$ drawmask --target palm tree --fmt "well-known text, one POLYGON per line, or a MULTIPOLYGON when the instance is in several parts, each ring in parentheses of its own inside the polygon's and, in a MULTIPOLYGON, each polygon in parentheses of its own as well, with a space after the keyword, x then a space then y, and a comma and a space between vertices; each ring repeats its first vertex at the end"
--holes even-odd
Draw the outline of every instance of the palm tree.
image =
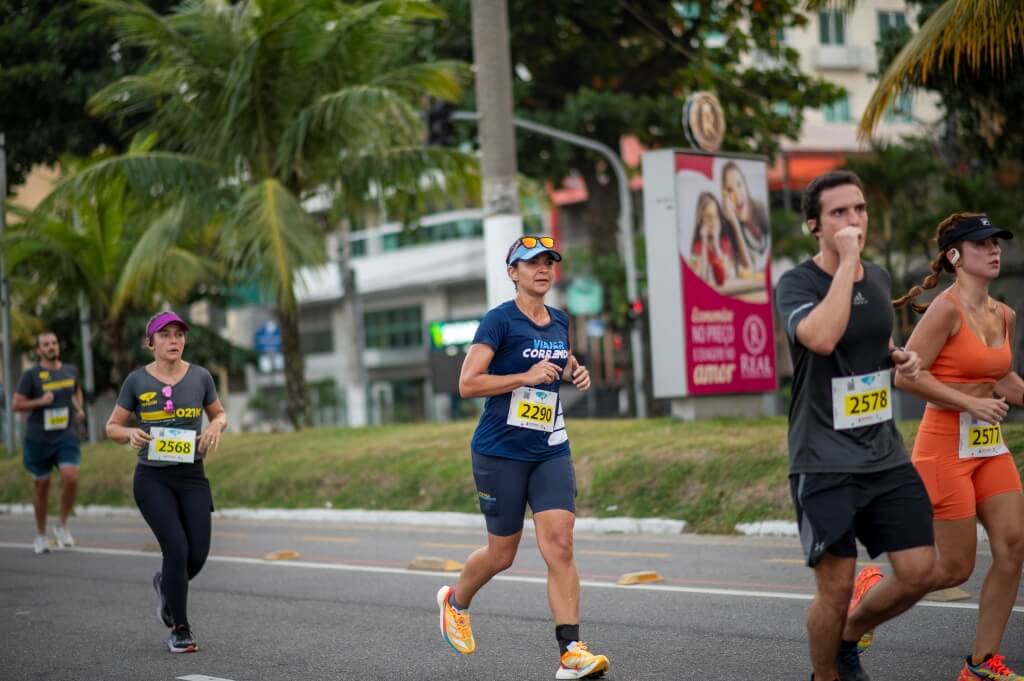
MULTIPOLYGON (((995 75, 1005 72, 1008 65, 1024 51, 1024 3, 1019 0, 945 0, 914 34, 882 75, 861 119, 860 135, 868 137, 900 94, 909 87, 927 85, 929 77, 948 63, 952 64, 954 76, 958 76, 962 63, 974 74, 986 70, 995 75)), ((857 0, 807 0, 808 9, 817 10, 830 6, 837 6, 851 11, 857 0)))
MULTIPOLYGON (((183 302, 196 284, 217 274, 217 263, 196 253, 204 252, 202 241, 211 242, 211 233, 199 231, 182 234, 167 221, 155 221, 154 205, 142 203, 130 193, 123 178, 111 177, 91 195, 47 198, 30 214, 19 211, 26 220, 12 225, 3 242, 11 273, 23 277, 25 291, 34 290, 33 298, 43 301, 65 295, 74 304, 78 295, 84 298, 113 362, 111 381, 117 385, 132 368, 132 355, 127 325, 128 315, 149 310, 161 301, 183 302)), ((101 167, 109 160, 102 152, 82 162, 66 158, 61 163, 66 176, 61 184, 73 183, 77 177, 101 167)), ((131 155, 143 154, 152 148, 153 138, 135 140, 128 150, 131 155)))
POLYGON ((158 135, 163 150, 111 158, 106 166, 77 175, 57 192, 88 193, 117 173, 136 191, 161 197, 168 188, 183 194, 157 221, 166 231, 214 223, 219 231, 215 254, 234 271, 243 271, 256 278, 274 301, 282 335, 288 416, 296 428, 308 424, 308 394, 299 342, 298 313, 294 285, 297 269, 326 261, 324 226, 305 212, 301 201, 315 192, 327 192, 347 208, 385 200, 393 214, 402 214, 444 196, 456 187, 475 190, 476 162, 472 156, 424 147, 424 127, 418 111, 429 96, 451 101, 460 97, 469 69, 456 62, 415 63, 410 42, 420 23, 443 15, 426 0, 386 0, 356 5, 336 0, 187 0, 171 14, 163 17, 136 0, 88 0, 98 12, 109 18, 124 45, 144 49, 149 57, 145 68, 104 88, 90 100, 93 112, 126 119, 138 113, 149 113, 146 129, 158 135))

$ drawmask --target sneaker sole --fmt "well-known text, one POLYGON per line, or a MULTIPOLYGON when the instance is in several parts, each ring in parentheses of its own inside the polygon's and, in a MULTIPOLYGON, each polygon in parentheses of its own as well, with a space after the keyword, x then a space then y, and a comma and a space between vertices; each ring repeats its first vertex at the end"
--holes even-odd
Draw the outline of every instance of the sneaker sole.
POLYGON ((608 660, 602 656, 588 669, 579 671, 560 667, 555 676, 556 680, 589 679, 596 679, 604 676, 608 668, 608 660))
POLYGON ((177 648, 172 645, 168 639, 167 645, 169 652, 173 654, 184 654, 197 652, 200 649, 197 643, 192 645, 181 648, 177 648))

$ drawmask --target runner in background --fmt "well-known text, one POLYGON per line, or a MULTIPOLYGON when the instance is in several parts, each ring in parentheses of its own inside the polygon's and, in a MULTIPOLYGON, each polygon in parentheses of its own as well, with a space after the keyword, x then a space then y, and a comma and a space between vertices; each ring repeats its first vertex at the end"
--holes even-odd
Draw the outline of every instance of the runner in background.
POLYGON ((36 352, 40 361, 23 373, 13 396, 12 405, 14 411, 28 413, 22 463, 34 479, 32 500, 36 526, 36 536, 33 544, 36 555, 50 551, 46 528, 51 470, 55 467, 60 471, 62 484, 58 523, 53 528, 57 546, 61 548, 72 548, 75 542, 66 523, 73 507, 78 485, 81 457, 79 438, 73 427, 73 422, 84 423, 83 396, 77 368, 60 360, 60 346, 56 334, 48 331, 36 336, 36 352))

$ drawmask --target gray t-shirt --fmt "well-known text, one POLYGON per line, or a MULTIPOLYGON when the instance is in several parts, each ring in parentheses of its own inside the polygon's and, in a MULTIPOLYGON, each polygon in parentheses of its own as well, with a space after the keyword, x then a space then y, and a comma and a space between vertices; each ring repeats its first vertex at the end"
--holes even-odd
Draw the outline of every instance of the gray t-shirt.
MULTIPOLYGON (((204 408, 218 400, 215 384, 210 374, 205 368, 190 364, 184 377, 173 385, 170 399, 173 404, 173 411, 165 411, 166 398, 161 391, 167 384, 157 379, 144 368, 136 369, 125 379, 116 404, 133 413, 139 423, 139 427, 149 434, 152 426, 192 430, 196 431, 196 445, 202 430, 204 408)), ((161 467, 181 464, 164 461, 152 461, 147 458, 148 445, 139 450, 139 464, 161 467)), ((204 454, 196 452, 196 460, 201 460, 204 454)))
POLYGON ((39 407, 29 412, 26 425, 25 439, 35 442, 52 443, 61 441, 67 438, 78 440, 78 436, 73 427, 74 421, 74 408, 72 404, 72 397, 80 386, 79 375, 75 365, 61 363, 60 369, 48 370, 37 364, 23 373, 16 388, 16 392, 30 399, 40 398, 47 392, 54 393, 54 401, 49 405, 39 407))
POLYGON ((832 354, 826 356, 815 354, 796 339, 796 326, 826 297, 833 278, 810 259, 787 272, 780 280, 776 292, 776 304, 787 334, 794 368, 793 386, 789 417, 790 473, 862 473, 875 472, 902 465, 908 461, 906 449, 894 421, 842 430, 833 429, 832 379, 867 374, 889 369, 891 365, 888 350, 893 328, 893 309, 891 305, 891 279, 885 270, 870 263, 864 263, 864 278, 854 284, 850 319, 844 333, 832 354))

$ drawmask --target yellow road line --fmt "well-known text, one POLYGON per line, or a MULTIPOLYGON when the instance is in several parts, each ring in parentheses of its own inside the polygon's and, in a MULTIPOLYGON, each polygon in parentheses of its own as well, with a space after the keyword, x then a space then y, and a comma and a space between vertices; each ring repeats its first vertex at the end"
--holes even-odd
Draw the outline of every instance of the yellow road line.
POLYGON ((343 543, 356 543, 361 540, 357 538, 338 536, 310 535, 306 535, 301 538, 306 541, 343 543))

